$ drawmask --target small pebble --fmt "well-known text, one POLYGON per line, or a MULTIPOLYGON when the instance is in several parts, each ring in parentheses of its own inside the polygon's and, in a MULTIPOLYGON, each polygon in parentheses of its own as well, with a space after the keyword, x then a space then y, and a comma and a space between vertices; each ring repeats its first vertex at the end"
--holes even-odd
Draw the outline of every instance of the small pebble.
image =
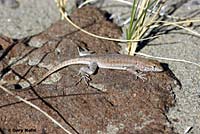
POLYGON ((36 39, 32 38, 34 39, 30 40, 29 45, 30 46, 35 48, 39 48, 43 46, 46 41, 40 39, 36 39))

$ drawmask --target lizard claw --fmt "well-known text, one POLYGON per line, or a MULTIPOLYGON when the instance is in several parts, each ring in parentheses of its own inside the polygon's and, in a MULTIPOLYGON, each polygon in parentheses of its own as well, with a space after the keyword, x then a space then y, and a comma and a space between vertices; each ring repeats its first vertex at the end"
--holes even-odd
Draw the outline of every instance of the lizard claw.
POLYGON ((88 87, 89 85, 89 81, 91 81, 91 79, 88 74, 86 75, 81 76, 81 80, 85 80, 84 81, 88 87))
POLYGON ((127 72, 128 71, 135 75, 137 80, 139 78, 143 81, 147 80, 147 78, 145 76, 147 75, 139 71, 135 70, 132 68, 127 68, 127 72))
POLYGON ((147 80, 147 79, 145 76, 147 75, 141 72, 139 72, 134 75, 136 75, 136 79, 138 79, 138 78, 142 80, 143 81, 147 80))
POLYGON ((80 72, 76 75, 81 75, 81 77, 78 81, 77 84, 83 80, 86 84, 88 87, 89 85, 89 81, 91 81, 90 75, 86 73, 80 72))

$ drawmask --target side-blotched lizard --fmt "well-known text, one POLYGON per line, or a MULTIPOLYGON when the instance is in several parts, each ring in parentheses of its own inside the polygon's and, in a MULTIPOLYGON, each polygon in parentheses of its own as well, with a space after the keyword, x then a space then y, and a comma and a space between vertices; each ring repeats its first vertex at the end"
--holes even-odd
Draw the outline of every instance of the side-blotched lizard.
POLYGON ((61 63, 55 66, 51 69, 38 81, 33 85, 37 85, 47 78, 47 77, 56 72, 68 66, 78 64, 84 64, 89 66, 87 67, 81 67, 79 73, 80 75, 81 73, 84 77, 85 78, 89 79, 89 76, 95 73, 95 72, 98 68, 109 69, 124 70, 130 72, 138 77, 142 79, 144 79, 144 74, 141 73, 146 72, 161 72, 164 70, 163 68, 158 61, 143 58, 135 56, 131 56, 118 54, 106 54, 98 55, 90 54, 82 52, 79 52, 80 56, 80 57, 68 60, 61 63))

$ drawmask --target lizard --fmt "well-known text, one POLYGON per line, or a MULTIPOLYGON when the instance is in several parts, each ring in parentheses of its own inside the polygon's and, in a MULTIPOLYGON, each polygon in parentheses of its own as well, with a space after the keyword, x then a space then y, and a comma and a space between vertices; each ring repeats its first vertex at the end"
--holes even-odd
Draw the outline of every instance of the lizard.
MULTIPOLYGON (((71 59, 64 61, 57 65, 56 65, 45 74, 44 74, 42 78, 35 82, 33 85, 34 86, 39 84, 51 75, 56 72, 66 67, 77 64, 77 65, 81 64, 88 65, 87 67, 81 67, 79 71, 79 74, 81 74, 85 80, 90 80, 89 76, 95 73, 98 68, 106 69, 123 70, 127 71, 133 74, 138 78, 144 79, 144 74, 142 73, 149 72, 160 72, 164 71, 164 70, 160 63, 157 61, 136 56, 132 56, 120 54, 103 54, 97 55, 93 54, 92 55, 90 51, 86 51, 82 52, 79 51, 79 53, 80 57, 71 59)), ((77 49, 80 50, 80 49, 81 48, 77 49)))

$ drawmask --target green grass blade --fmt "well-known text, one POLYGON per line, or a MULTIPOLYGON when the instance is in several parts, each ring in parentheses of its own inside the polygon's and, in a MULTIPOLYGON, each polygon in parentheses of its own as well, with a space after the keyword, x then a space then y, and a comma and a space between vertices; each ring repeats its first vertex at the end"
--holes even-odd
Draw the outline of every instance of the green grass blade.
MULTIPOLYGON (((127 39, 130 39, 131 38, 131 34, 130 34, 133 28, 133 26, 136 14, 137 10, 136 1, 138 0, 134 0, 133 3, 131 13, 131 18, 129 27, 127 31, 128 31, 127 39)), ((138 3, 139 3, 139 2, 138 1, 138 3)))

